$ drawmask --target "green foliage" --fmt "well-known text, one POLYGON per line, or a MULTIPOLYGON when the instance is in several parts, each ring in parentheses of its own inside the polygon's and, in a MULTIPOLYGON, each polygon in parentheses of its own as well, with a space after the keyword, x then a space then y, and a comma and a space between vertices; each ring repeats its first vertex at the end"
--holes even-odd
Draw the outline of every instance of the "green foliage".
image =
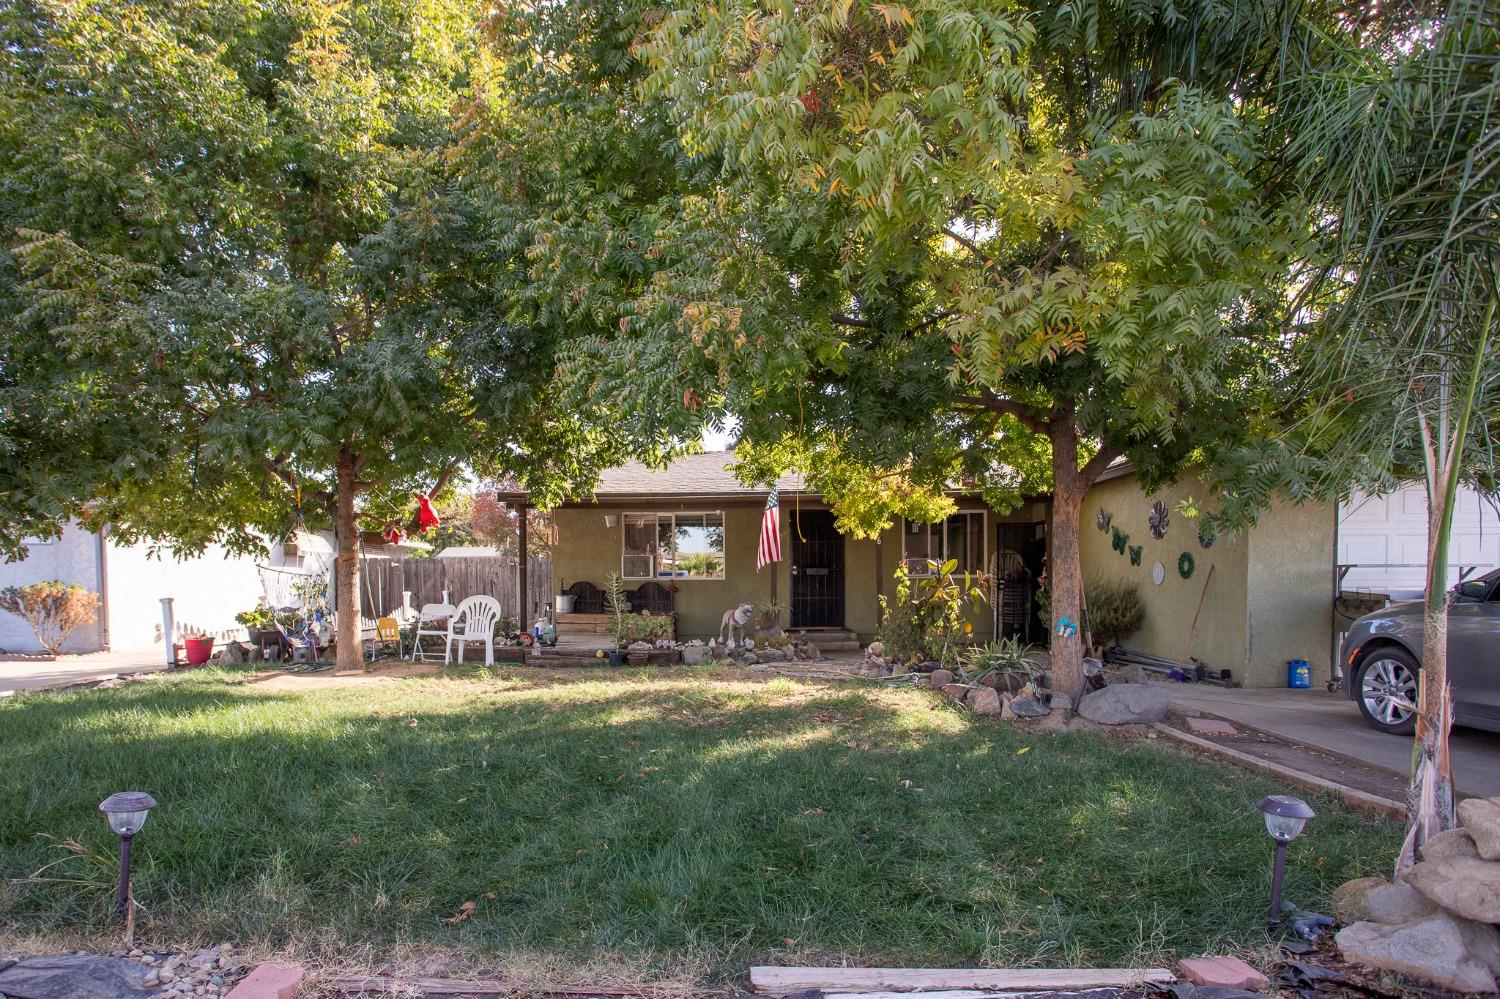
POLYGON ((256 631, 266 631, 274 629, 276 625, 276 619, 272 610, 263 603, 259 603, 256 607, 250 610, 237 613, 234 618, 237 623, 249 630, 256 631))
POLYGON ((99 605, 98 595, 84 587, 55 580, 51 580, 0 589, 0 610, 21 617, 32 630, 43 651, 56 655, 70 634, 79 628, 95 622, 99 605))
POLYGON ((974 631, 968 614, 981 608, 988 600, 988 584, 983 576, 957 571, 957 561, 951 559, 944 563, 925 560, 926 575, 913 577, 905 563, 899 565, 894 573, 895 593, 890 601, 881 593, 881 626, 877 635, 893 658, 906 662, 934 659, 949 667, 956 664, 961 649, 974 631))
POLYGON ((650 643, 669 638, 672 633, 672 619, 665 615, 654 615, 648 612, 642 612, 638 614, 627 614, 624 644, 642 641, 650 643))
POLYGON ((632 618, 630 607, 622 577, 616 572, 612 572, 605 578, 604 593, 606 613, 610 616, 610 628, 618 649, 628 644, 632 618))
POLYGON ((965 651, 960 658, 961 671, 965 682, 978 684, 984 677, 994 674, 1021 677, 1027 682, 1039 683, 1042 672, 1032 657, 1028 648, 1017 637, 1000 639, 983 646, 975 646, 965 651))
POLYGON ((1090 630, 1097 644, 1116 645, 1122 637, 1138 629, 1144 618, 1144 606, 1138 585, 1122 580, 1109 578, 1096 578, 1088 581, 1085 588, 1085 599, 1090 630))

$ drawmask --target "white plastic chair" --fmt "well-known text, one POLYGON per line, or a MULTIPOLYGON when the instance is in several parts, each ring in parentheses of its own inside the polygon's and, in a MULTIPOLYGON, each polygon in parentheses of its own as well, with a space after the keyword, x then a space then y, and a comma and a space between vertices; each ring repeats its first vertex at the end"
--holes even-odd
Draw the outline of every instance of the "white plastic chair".
POLYGON ((494 633, 502 611, 500 603, 494 597, 475 595, 467 598, 461 602, 450 619, 445 652, 445 665, 451 661, 453 643, 458 645, 458 663, 464 663, 464 647, 467 642, 483 642, 485 647, 485 666, 494 666, 494 633))
POLYGON ((417 661, 425 661, 438 658, 436 652, 424 652, 422 648, 422 640, 424 636, 441 640, 445 643, 444 662, 448 655, 446 645, 450 631, 449 625, 458 610, 446 600, 442 602, 423 604, 419 612, 412 647, 413 659, 417 661))

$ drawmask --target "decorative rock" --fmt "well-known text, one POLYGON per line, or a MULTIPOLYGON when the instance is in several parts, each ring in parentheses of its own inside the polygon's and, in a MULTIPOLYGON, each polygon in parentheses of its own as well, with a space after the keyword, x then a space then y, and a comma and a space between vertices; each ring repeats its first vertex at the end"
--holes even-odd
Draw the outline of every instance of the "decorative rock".
POLYGON ((969 685, 958 683, 948 683, 941 688, 943 692, 949 699, 959 703, 964 703, 966 697, 970 689, 969 685))
POLYGON ((1012 698, 1006 697, 1002 702, 1002 706, 1000 714, 1001 719, 1007 721, 1013 721, 1018 718, 1012 707, 1012 698))
MULTIPOLYGON (((1486 948, 1483 935, 1446 914, 1437 914, 1417 922, 1395 926, 1362 921, 1342 930, 1336 935, 1336 944, 1344 958, 1352 962, 1413 977, 1461 992, 1495 993, 1497 989, 1495 977, 1486 960, 1473 954, 1471 944, 1482 951, 1486 948)), ((1484 927, 1494 934, 1494 928, 1484 927)))
POLYGON ((1387 924, 1394 924, 1418 921, 1439 912, 1438 907, 1408 884, 1399 882, 1384 884, 1371 890, 1365 897, 1368 921, 1387 924))
POLYGON ((1346 881, 1334 890, 1331 897, 1331 908, 1341 924, 1350 925, 1370 919, 1370 909, 1368 899, 1369 893, 1392 884, 1383 877, 1373 876, 1346 881))
POLYGON ((929 684, 935 690, 940 690, 953 682, 953 675, 950 671, 943 669, 936 669, 931 672, 929 684))
POLYGON ((1500 864, 1469 857, 1449 856, 1424 861, 1405 871, 1403 880, 1445 910, 1467 918, 1487 923, 1500 923, 1500 864))
POLYGON ((766 662, 773 661, 784 661, 788 658, 785 650, 769 646, 761 649, 756 653, 759 659, 766 662))
POLYGON ((988 687, 979 687, 974 692, 970 704, 970 708, 976 715, 987 716, 1001 715, 1003 706, 998 692, 988 687))
POLYGON ((1068 694, 1062 692, 1055 692, 1051 695, 1050 706, 1054 711, 1063 712, 1073 711, 1075 707, 1074 699, 1068 694))
POLYGON ((1019 717, 1031 718, 1042 717, 1049 714, 1051 709, 1046 705, 1029 697, 1018 696, 1010 701, 1010 707, 1013 713, 1019 717))
POLYGON ((867 653, 871 655, 884 658, 886 649, 882 641, 874 641, 867 647, 867 653))
POLYGON ((1476 844, 1468 830, 1461 828, 1456 828, 1437 833, 1426 841, 1421 848, 1421 856, 1424 861, 1444 859, 1451 857, 1478 859, 1479 855, 1476 844))
POLYGON ((891 672, 890 675, 897 676, 907 675, 909 671, 906 664, 898 662, 890 667, 891 672))
POLYGON ((1243 961, 1233 957, 1204 957, 1181 960, 1177 967, 1177 976, 1195 985, 1202 986, 1242 989, 1258 991, 1270 984, 1267 977, 1243 961))
POLYGON ((117 999, 137 993, 144 995, 146 987, 141 984, 150 970, 138 962, 124 958, 84 954, 56 957, 35 957, 20 961, 0 972, 0 994, 16 999, 117 999))
POLYGON ((1500 861, 1500 798, 1471 798, 1458 802, 1457 813, 1463 827, 1468 832, 1476 846, 1478 855, 1486 861, 1500 861))
POLYGON ((1168 706, 1168 697, 1165 690, 1154 684, 1114 684, 1084 695, 1080 701, 1078 711, 1085 719, 1100 724, 1114 725, 1151 723, 1164 719, 1168 706))
POLYGON ((916 668, 917 672, 930 673, 934 673, 940 669, 940 663, 932 660, 928 660, 919 663, 916 668))
POLYGON ((700 665, 707 662, 710 657, 710 649, 706 645, 686 646, 682 651, 682 660, 685 665, 700 665))
POLYGON ((300 988, 304 973, 300 966, 268 963, 257 966, 228 994, 228 999, 293 999, 300 988))

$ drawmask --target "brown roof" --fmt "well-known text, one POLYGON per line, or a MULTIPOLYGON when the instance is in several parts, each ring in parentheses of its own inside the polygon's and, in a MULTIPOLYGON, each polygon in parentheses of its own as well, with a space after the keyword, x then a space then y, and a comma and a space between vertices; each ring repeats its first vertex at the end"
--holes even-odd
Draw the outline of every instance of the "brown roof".
MULTIPOLYGON (((629 461, 623 465, 604 472, 595 494, 599 500, 619 496, 640 497, 644 496, 763 497, 770 491, 766 485, 747 487, 739 481, 731 470, 734 458, 732 451, 714 451, 690 455, 677 459, 663 470, 654 470, 637 461, 629 461)), ((793 473, 781 477, 776 484, 782 491, 799 491, 803 485, 802 475, 793 473)))

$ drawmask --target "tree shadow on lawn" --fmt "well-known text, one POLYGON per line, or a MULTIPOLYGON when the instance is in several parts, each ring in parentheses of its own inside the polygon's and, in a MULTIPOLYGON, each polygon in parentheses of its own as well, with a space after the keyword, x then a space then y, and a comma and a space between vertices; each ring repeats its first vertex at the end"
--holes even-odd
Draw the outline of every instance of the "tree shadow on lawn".
MULTIPOLYGON (((253 939, 273 944, 310 936, 352 942, 418 941, 499 951, 624 952, 663 970, 705 954, 717 978, 757 961, 811 960, 829 954, 888 964, 1117 964, 1262 943, 1270 849, 1254 802, 1283 787, 1161 747, 1129 744, 1090 733, 1042 734, 958 713, 933 695, 794 684, 653 683, 635 677, 570 684, 566 700, 547 688, 448 690, 439 711, 416 679, 376 700, 368 687, 292 699, 235 688, 123 699, 113 716, 87 700, 49 704, 0 741, 13 764, 0 779, 0 875, 21 878, 54 857, 37 834, 79 838, 108 857, 113 842, 94 808, 107 791, 141 785, 162 802, 137 845, 136 891, 161 936, 253 939), (478 906, 468 920, 444 924, 466 901, 478 906)), ((1292 850, 1288 897, 1316 907, 1340 881, 1384 867, 1400 836, 1397 827, 1317 802, 1321 816, 1292 850)), ((12 890, 5 921, 36 930, 98 918, 99 909, 44 885, 12 890)))

